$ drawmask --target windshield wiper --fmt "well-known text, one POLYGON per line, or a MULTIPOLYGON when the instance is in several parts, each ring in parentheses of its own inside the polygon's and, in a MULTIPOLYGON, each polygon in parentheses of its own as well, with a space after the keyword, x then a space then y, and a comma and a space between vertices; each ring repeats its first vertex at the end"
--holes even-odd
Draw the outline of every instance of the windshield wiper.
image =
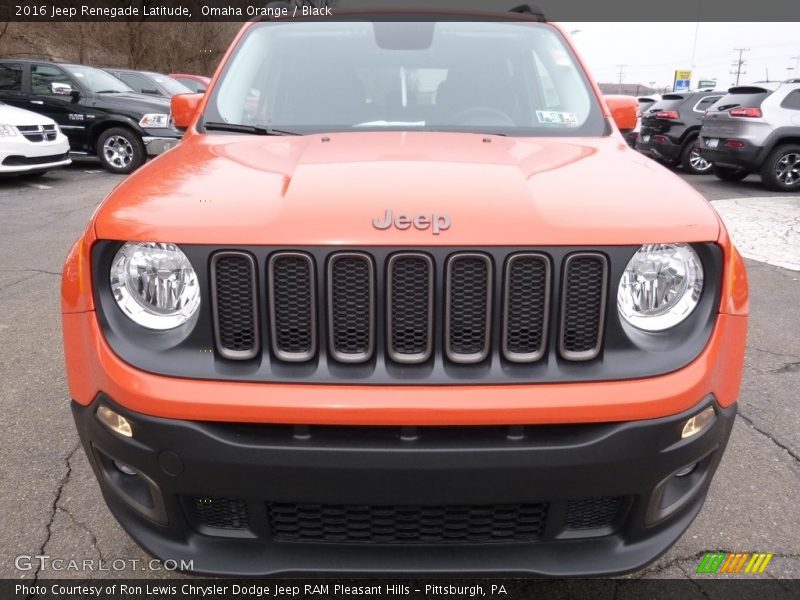
POLYGON ((100 94, 109 93, 122 93, 122 91, 118 90, 101 90, 94 92, 100 94))
POLYGON ((293 136, 302 135, 295 132, 267 127, 263 127, 247 125, 216 122, 204 122, 205 129, 210 130, 227 131, 232 132, 253 134, 254 135, 279 136, 286 135, 293 136))

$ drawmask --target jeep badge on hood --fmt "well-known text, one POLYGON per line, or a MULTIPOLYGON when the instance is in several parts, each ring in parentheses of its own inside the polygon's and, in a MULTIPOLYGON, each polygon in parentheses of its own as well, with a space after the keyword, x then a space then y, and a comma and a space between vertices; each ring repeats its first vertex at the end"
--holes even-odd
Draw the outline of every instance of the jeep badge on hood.
POLYGON ((386 209, 383 219, 377 218, 373 219, 372 223, 375 228, 381 230, 389 229, 393 225, 400 230, 404 230, 408 229, 413 225, 416 229, 423 230, 431 228, 433 235, 439 235, 440 232, 449 229, 451 224, 450 216, 443 214, 435 214, 429 215, 425 214, 409 215, 399 214, 393 218, 393 211, 390 209, 386 209))

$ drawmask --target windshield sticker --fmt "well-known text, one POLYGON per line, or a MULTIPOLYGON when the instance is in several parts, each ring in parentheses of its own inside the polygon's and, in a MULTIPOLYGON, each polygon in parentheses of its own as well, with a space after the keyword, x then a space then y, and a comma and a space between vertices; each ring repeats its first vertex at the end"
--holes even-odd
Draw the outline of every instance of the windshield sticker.
POLYGON ((540 123, 548 124, 571 125, 575 125, 577 121, 576 113, 555 111, 544 111, 538 110, 535 112, 540 123))

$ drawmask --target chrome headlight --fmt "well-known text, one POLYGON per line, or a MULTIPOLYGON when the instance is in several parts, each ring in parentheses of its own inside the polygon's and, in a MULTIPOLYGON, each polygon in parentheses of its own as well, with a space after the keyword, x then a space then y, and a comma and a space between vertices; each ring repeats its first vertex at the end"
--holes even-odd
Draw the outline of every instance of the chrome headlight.
POLYGON ((157 128, 168 128, 169 124, 169 114, 153 113, 149 114, 145 114, 140 120, 138 124, 142 127, 157 128))
POLYGON ((0 124, 0 137, 8 137, 17 135, 16 130, 14 126, 4 124, 0 124))
POLYGON ((679 324, 687 318, 698 304, 703 288, 704 275, 701 262, 697 254, 687 243, 653 244, 642 246, 628 263, 620 281, 617 298, 619 315, 632 326, 647 331, 663 331, 679 324))
POLYGON ((110 275, 112 292, 119 307, 131 320, 148 329, 161 330, 173 329, 188 322, 200 307, 200 292, 197 276, 190 262, 183 252, 174 244, 150 242, 128 242, 118 251, 113 261, 110 275))

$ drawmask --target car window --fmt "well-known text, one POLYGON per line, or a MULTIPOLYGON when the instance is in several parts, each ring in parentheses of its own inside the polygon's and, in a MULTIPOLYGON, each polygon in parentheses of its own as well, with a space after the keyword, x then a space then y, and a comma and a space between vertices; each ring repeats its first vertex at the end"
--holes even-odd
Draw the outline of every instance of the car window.
POLYGON ((792 110, 800 110, 800 89, 791 92, 785 97, 780 107, 792 110))
POLYGON ((697 112, 705 113, 715 102, 721 98, 721 96, 708 96, 703 98, 695 105, 694 110, 697 112))
POLYGON ((0 64, 0 90, 7 91, 22 92, 22 78, 23 70, 21 65, 5 64, 0 64))
POLYGON ((59 68, 49 65, 34 64, 31 69, 31 89, 33 94, 38 94, 53 95, 52 84, 56 83, 66 85, 74 88, 75 86, 70 77, 59 68))
POLYGON ((713 111, 727 111, 738 106, 759 108, 763 100, 769 96, 772 92, 763 88, 753 87, 741 87, 739 88, 731 88, 728 94, 724 95, 715 103, 709 109, 713 111))
POLYGON ((171 95, 191 93, 192 90, 175 79, 168 76, 155 73, 150 73, 149 75, 152 79, 154 81, 171 95))
POLYGON ((648 113, 655 111, 666 110, 677 110, 686 100, 683 96, 673 95, 665 95, 663 99, 652 104, 648 110, 648 113))
POLYGON ((187 87, 193 92, 198 92, 206 89, 206 85, 201 82, 193 79, 179 77, 175 79, 187 87))
POLYGON ((153 93, 156 89, 156 85, 145 77, 136 73, 123 72, 119 75, 120 79, 138 93, 153 93))
POLYGON ((434 22, 426 23, 313 21, 260 23, 250 28, 238 45, 208 103, 205 121, 257 126, 302 132, 389 129, 476 131, 523 135, 603 135, 606 130, 600 107, 577 61, 556 30, 546 25, 499 22, 434 22))

